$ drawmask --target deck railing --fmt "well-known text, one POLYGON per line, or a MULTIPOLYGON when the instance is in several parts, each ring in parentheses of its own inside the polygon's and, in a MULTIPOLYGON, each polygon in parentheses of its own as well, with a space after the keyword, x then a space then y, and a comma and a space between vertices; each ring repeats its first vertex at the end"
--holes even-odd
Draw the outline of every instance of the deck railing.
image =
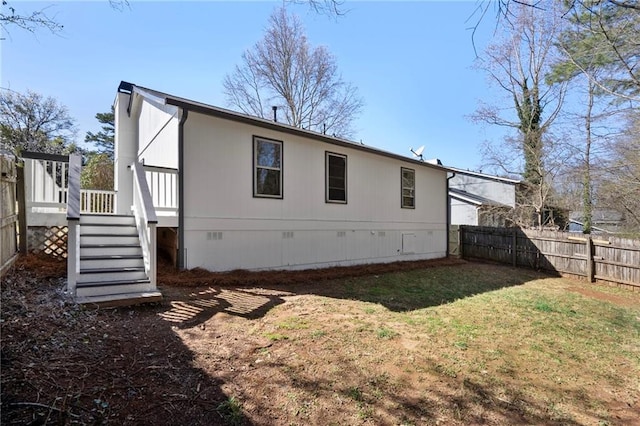
POLYGON ((143 166, 146 179, 152 199, 153 205, 159 215, 166 216, 177 215, 178 207, 178 173, 177 169, 151 166, 143 166))
MULTIPOLYGON (((69 156, 25 152, 23 156, 25 167, 26 199, 28 214, 64 214, 67 208, 69 180, 69 156)), ((115 214, 115 191, 109 191, 89 189, 80 189, 80 212, 84 214, 115 214)))
MULTIPOLYGON (((64 214, 67 207, 69 176, 69 157, 65 156, 36 153, 24 153, 26 188, 26 200, 29 213, 54 214, 64 214)), ((151 196, 152 203, 159 215, 166 216, 177 216, 178 208, 178 171, 175 169, 151 166, 143 166, 144 173, 151 196)), ((115 214, 116 191, 111 191, 88 189, 80 189, 80 213, 85 214, 115 214)))
POLYGON ((28 152, 22 154, 25 164, 25 183, 27 208, 30 212, 37 213, 63 213, 66 209, 67 197, 69 156, 47 154, 28 152))
POLYGON ((81 213, 92 214, 114 214, 115 210, 115 191, 96 190, 88 189, 81 189, 81 213))

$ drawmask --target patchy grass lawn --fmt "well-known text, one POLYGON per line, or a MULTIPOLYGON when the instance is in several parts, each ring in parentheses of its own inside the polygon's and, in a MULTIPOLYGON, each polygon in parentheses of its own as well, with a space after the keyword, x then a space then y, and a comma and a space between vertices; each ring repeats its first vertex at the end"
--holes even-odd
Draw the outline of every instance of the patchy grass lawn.
POLYGON ((20 320, 4 307, 15 308, 7 297, 16 297, 16 286, 3 284, 2 341, 2 421, 6 422, 48 418, 56 422, 103 422, 117 424, 250 424, 263 425, 356 424, 523 424, 614 425, 637 424, 640 414, 640 294, 501 266, 461 262, 449 265, 366 276, 280 285, 271 281, 260 285, 252 277, 252 286, 163 287, 167 300, 160 306, 98 311, 72 309, 61 303, 54 285, 26 296, 15 307, 21 309, 20 320), (60 317, 55 330, 25 329, 40 320, 43 312, 60 317), (52 300, 62 308, 40 308, 52 300))

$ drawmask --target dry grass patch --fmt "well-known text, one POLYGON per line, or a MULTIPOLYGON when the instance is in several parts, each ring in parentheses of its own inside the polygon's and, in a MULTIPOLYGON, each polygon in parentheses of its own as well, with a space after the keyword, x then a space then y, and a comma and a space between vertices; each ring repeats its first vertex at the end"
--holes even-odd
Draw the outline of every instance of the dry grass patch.
MULTIPOLYGON (((266 286, 282 300, 259 318, 231 318, 213 313, 206 328, 228 327, 230 321, 247 334, 241 339, 256 347, 233 361, 234 370, 228 377, 214 370, 220 366, 199 365, 211 374, 225 377, 224 391, 252 404, 244 404, 246 418, 257 424, 330 424, 438 424, 627 424, 637 419, 640 388, 640 294, 546 276, 530 271, 480 264, 466 264, 309 284, 305 287, 266 286), (597 291, 605 299, 613 295, 626 301, 622 305, 582 295, 575 288, 597 291)), ((198 354, 210 338, 181 330, 184 342, 198 354)), ((266 288, 241 288, 244 293, 264 293, 266 288)))

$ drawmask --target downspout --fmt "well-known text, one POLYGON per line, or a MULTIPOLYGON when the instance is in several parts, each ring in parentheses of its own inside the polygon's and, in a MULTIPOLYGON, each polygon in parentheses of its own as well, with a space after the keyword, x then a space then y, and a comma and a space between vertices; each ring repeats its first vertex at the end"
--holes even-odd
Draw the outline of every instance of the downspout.
POLYGON ((456 172, 452 172, 451 171, 452 175, 446 178, 446 257, 448 258, 450 253, 449 252, 450 237, 451 207, 449 193, 449 189, 450 179, 456 176, 456 172))
POLYGON ((185 203, 184 182, 184 125, 188 117, 188 109, 182 108, 179 122, 178 135, 178 265, 178 269, 181 270, 185 268, 186 261, 185 257, 184 236, 184 207, 185 203))

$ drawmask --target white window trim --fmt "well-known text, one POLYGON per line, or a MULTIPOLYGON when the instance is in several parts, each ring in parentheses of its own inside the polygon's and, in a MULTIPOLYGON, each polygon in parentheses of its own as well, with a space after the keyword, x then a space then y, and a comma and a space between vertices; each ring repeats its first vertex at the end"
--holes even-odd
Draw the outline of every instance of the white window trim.
POLYGON ((401 166, 401 208, 406 209, 415 209, 416 199, 415 189, 416 183, 416 174, 414 169, 406 168, 401 166), (404 187, 404 175, 405 171, 411 172, 413 175, 413 187, 404 187), (404 190, 410 188, 412 195, 411 197, 413 201, 413 205, 409 206, 405 205, 405 199, 404 190))
POLYGON ((337 153, 333 152, 325 151, 325 202, 328 203, 343 204, 347 204, 348 196, 348 184, 347 179, 348 171, 347 173, 348 168, 347 155, 337 153), (329 157, 336 157, 343 158, 345 163, 344 174, 344 184, 345 200, 336 200, 330 199, 329 184, 329 157))
POLYGON ((253 154, 253 197, 256 198, 260 198, 283 199, 283 142, 281 141, 258 136, 253 136, 252 154, 253 154), (280 145, 280 167, 260 166, 258 164, 257 153, 258 155, 257 144, 261 142, 271 143, 280 145), (279 171, 279 195, 262 194, 258 192, 258 172, 257 174, 258 169, 279 171))

